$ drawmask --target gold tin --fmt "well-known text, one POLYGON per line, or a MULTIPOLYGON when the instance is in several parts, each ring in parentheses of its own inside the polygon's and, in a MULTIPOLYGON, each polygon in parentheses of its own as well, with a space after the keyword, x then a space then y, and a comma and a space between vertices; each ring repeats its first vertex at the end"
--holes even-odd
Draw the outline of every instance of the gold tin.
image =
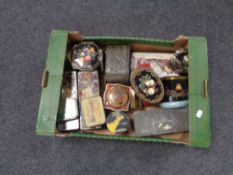
POLYGON ((128 111, 129 109, 130 101, 131 97, 130 92, 130 87, 124 85, 118 84, 106 84, 106 86, 104 94, 104 106, 106 109, 110 109, 116 111, 128 111))

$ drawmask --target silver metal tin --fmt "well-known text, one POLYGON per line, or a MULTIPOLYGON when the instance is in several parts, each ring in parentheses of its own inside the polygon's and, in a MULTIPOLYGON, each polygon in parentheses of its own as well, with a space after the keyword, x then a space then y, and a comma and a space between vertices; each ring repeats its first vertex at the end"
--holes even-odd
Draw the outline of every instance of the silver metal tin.
POLYGON ((128 84, 129 82, 130 61, 130 48, 129 46, 121 45, 108 45, 105 52, 106 56, 105 67, 105 81, 108 83, 117 83, 128 84))
POLYGON ((151 109, 143 111, 134 112, 133 117, 135 132, 136 136, 150 136, 164 134, 173 133, 175 132, 188 131, 188 111, 187 107, 182 109, 151 109))

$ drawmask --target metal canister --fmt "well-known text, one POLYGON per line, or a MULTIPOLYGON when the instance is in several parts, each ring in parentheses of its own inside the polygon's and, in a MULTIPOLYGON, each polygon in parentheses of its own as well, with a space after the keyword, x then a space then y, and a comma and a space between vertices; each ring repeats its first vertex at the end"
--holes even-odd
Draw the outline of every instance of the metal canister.
POLYGON ((163 100, 160 104, 160 107, 167 108, 175 108, 184 107, 188 105, 188 77, 186 76, 169 76, 171 77, 166 77, 162 78, 162 82, 164 86, 165 95, 164 96, 163 100))
POLYGON ((107 127, 110 132, 118 134, 121 134, 127 131, 129 126, 129 120, 128 115, 123 112, 117 111, 115 112, 111 112, 108 116, 106 122, 107 127))

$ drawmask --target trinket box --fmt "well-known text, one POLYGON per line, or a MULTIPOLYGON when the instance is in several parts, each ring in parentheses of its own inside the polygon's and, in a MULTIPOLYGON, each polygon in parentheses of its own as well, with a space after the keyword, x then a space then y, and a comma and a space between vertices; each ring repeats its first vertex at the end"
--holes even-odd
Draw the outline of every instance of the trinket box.
POLYGON ((135 132, 137 136, 148 136, 164 134, 171 133, 175 132, 188 131, 188 118, 187 114, 188 110, 185 108, 183 109, 171 109, 167 110, 163 109, 151 109, 143 111, 135 112, 134 111, 133 117, 135 132))
POLYGON ((103 54, 101 49, 93 42, 82 42, 81 44, 75 45, 73 47, 71 51, 71 56, 70 61, 73 68, 73 69, 84 70, 95 70, 101 63, 103 58, 103 54))
POLYGON ((119 84, 106 84, 106 86, 103 98, 104 100, 104 105, 105 109, 110 109, 116 111, 128 111, 131 99, 130 91, 130 87, 119 84))
POLYGON ((169 68, 168 64, 171 59, 173 59, 173 55, 175 55, 171 53, 167 53, 143 52, 132 52, 131 57, 131 70, 132 70, 136 68, 152 68, 155 73, 160 77, 171 76, 177 76, 178 74, 170 68, 169 68))
POLYGON ((108 116, 106 122, 107 127, 109 131, 113 133, 120 134, 124 133, 128 130, 129 124, 129 120, 128 116, 123 112, 118 111, 114 112, 111 112, 108 116))
POLYGON ((73 72, 64 72, 63 77, 61 92, 59 104, 58 113, 58 120, 63 120, 63 121, 67 120, 71 120, 76 118, 79 116, 78 99, 77 79, 77 75, 75 71, 71 71, 73 72))
POLYGON ((108 45, 105 51, 106 56, 105 67, 105 81, 108 83, 116 83, 127 84, 129 83, 130 55, 130 50, 129 46, 123 45, 108 45))
POLYGON ((79 130, 79 119, 73 119, 75 120, 62 121, 58 121, 57 124, 57 129, 61 132, 67 132, 79 130))
POLYGON ((162 80, 164 87, 165 94, 163 100, 163 102, 159 104, 161 106, 159 107, 168 108, 177 108, 186 107, 188 104, 188 77, 186 76, 169 76, 171 77, 166 77, 162 78, 162 80))
POLYGON ((131 73, 130 78, 131 85, 135 91, 138 97, 147 102, 152 103, 157 103, 163 99, 164 93, 164 88, 162 83, 159 77, 154 73, 152 69, 148 69, 136 68, 138 69, 134 69, 131 73))
POLYGON ((84 121, 87 127, 92 127, 101 125, 105 123, 105 114, 103 106, 103 104, 102 100, 100 96, 95 97, 87 98, 86 98, 82 100, 81 101, 82 110, 83 114, 84 121))
MULTIPOLYGON (((210 116, 209 98, 208 91, 208 67, 207 42, 204 37, 180 36, 174 40, 160 40, 148 38, 115 37, 103 36, 83 36, 77 32, 71 32, 59 30, 55 30, 51 33, 46 64, 42 78, 42 90, 37 122, 36 131, 38 135, 91 138, 97 138, 117 140, 154 142, 173 143, 183 144, 195 147, 209 147, 211 143, 210 116), (77 72, 98 70, 100 80, 104 79, 108 82, 123 84, 135 90, 133 103, 129 105, 132 108, 125 112, 129 120, 129 126, 126 132, 117 134, 117 128, 121 123, 123 117, 117 117, 111 122, 107 121, 105 113, 111 113, 114 108, 105 110, 102 101, 103 95, 102 93, 105 89, 105 83, 99 81, 99 89, 100 93, 96 96, 85 98, 80 95, 77 100, 81 101, 81 105, 84 109, 81 113, 85 124, 91 129, 87 131, 77 129, 82 126, 78 118, 65 121, 58 118, 63 75, 67 71, 73 71, 77 72), (168 76, 179 76, 186 76, 188 83, 188 95, 187 99, 176 99, 176 101, 171 101, 165 100, 166 96, 166 91, 165 87, 170 87, 160 80, 168 76), (175 102, 184 102, 188 102, 188 107, 177 109, 160 108, 161 104, 175 102), (140 77, 133 73, 135 69, 142 68, 146 74, 151 76, 153 81, 146 81, 140 86, 140 77), (155 104, 150 107, 153 112, 147 113, 147 108, 143 107, 139 110, 141 105, 137 105, 139 101, 144 100, 144 98, 155 104), (160 64, 159 59, 165 60, 166 55, 171 55, 172 58, 168 60, 166 64, 160 64), (132 57, 135 57, 138 62, 134 68, 130 69, 130 64, 133 64, 132 57), (134 53, 145 54, 137 59, 134 53), (160 89, 153 88, 156 83, 160 84, 160 89), (147 93, 152 95, 155 91, 155 96, 149 99, 147 93), (130 71, 133 78, 129 85, 130 71), (153 55, 151 60, 146 55, 153 55), (95 128, 100 126, 104 126, 100 129, 95 128), (167 74, 163 75, 164 70, 167 74), (133 82, 138 79, 137 83, 133 82), (140 92, 143 96, 139 96, 140 92)), ((95 94, 95 91, 89 91, 90 89, 86 86, 88 94, 95 94)), ((133 98, 132 90, 129 95, 133 98)), ((176 89, 180 91, 180 85, 176 89)), ((114 100, 110 103, 118 101, 114 100)))
POLYGON ((79 99, 82 99, 97 96, 100 94, 99 85, 99 81, 98 72, 96 71, 90 72, 92 71, 80 71, 82 72, 78 72, 78 91, 79 99))

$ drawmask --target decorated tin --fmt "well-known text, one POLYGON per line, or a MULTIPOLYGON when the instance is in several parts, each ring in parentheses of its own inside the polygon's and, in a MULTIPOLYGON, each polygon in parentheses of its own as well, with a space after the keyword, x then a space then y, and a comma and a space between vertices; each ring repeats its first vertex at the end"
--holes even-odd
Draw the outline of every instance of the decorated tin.
POLYGON ((103 59, 103 54, 101 49, 93 42, 83 42, 77 45, 74 45, 72 49, 71 50, 71 57, 70 59, 73 69, 84 70, 84 71, 86 70, 90 71, 91 70, 95 70, 101 63, 103 59))
POLYGON ((127 115, 123 112, 117 111, 113 111, 115 112, 111 112, 108 116, 106 122, 107 127, 110 132, 118 134, 121 134, 127 131, 129 126, 129 119, 127 115))
POLYGON ((188 77, 184 76, 169 76, 171 77, 166 77, 162 78, 162 80, 164 87, 165 94, 164 97, 163 102, 159 103, 160 107, 167 108, 177 108, 184 107, 188 105, 188 77))
POLYGON ((71 120, 76 118, 79 116, 78 99, 77 80, 77 75, 75 71, 71 71, 73 72, 64 72, 63 77, 62 88, 60 98, 58 113, 58 120, 71 120))
POLYGON ((123 45, 107 45, 105 52, 106 57, 105 64, 105 81, 108 83, 116 83, 127 84, 129 83, 130 61, 130 50, 129 46, 123 45))
POLYGON ((167 101, 170 102, 174 101, 187 100, 188 98, 188 77, 184 76, 169 76, 171 77, 166 77, 162 78, 162 82, 164 86, 165 93, 163 101, 167 101))
POLYGON ((177 132, 188 131, 189 127, 188 126, 189 121, 188 118, 188 110, 187 108, 177 109, 160 109, 156 108, 158 109, 147 109, 144 111, 138 111, 133 113, 133 119, 135 131, 136 136, 150 136, 164 134, 172 133, 177 132))
POLYGON ((138 68, 136 69, 134 69, 131 73, 130 79, 131 85, 135 91, 138 97, 145 101, 149 103, 156 103, 160 102, 163 98, 164 94, 164 88, 162 83, 160 79, 154 72, 152 69, 148 69, 138 68))
POLYGON ((130 87, 128 86, 123 85, 119 84, 111 84, 107 83, 106 86, 103 98, 104 102, 104 105, 105 109, 108 109, 116 111, 128 111, 129 109, 130 102, 131 98, 130 91, 130 87))
POLYGON ((82 72, 78 72, 78 91, 79 99, 82 99, 97 96, 100 94, 99 89, 99 81, 98 72, 96 71, 80 71, 82 72))
POLYGON ((75 131, 79 130, 79 119, 73 119, 75 120, 62 121, 58 121, 56 125, 57 125, 57 127, 58 131, 62 132, 66 132, 75 131))
POLYGON ((85 123, 87 127, 91 127, 98 126, 104 124, 106 120, 105 118, 105 114, 103 106, 102 98, 99 96, 95 96, 97 97, 86 98, 81 100, 81 104, 84 120, 85 123))
POLYGON ((178 74, 168 67, 168 62, 174 57, 173 55, 175 54, 171 53, 167 53, 151 52, 132 52, 131 57, 131 70, 135 69, 136 68, 151 68, 159 77, 172 76, 177 76, 178 74))
POLYGON ((188 54, 187 50, 186 50, 182 48, 181 48, 177 50, 176 51, 174 54, 172 59, 170 60, 169 60, 168 64, 168 68, 169 68, 175 72, 180 75, 187 75, 188 73, 188 63, 189 59, 188 58, 188 54))

